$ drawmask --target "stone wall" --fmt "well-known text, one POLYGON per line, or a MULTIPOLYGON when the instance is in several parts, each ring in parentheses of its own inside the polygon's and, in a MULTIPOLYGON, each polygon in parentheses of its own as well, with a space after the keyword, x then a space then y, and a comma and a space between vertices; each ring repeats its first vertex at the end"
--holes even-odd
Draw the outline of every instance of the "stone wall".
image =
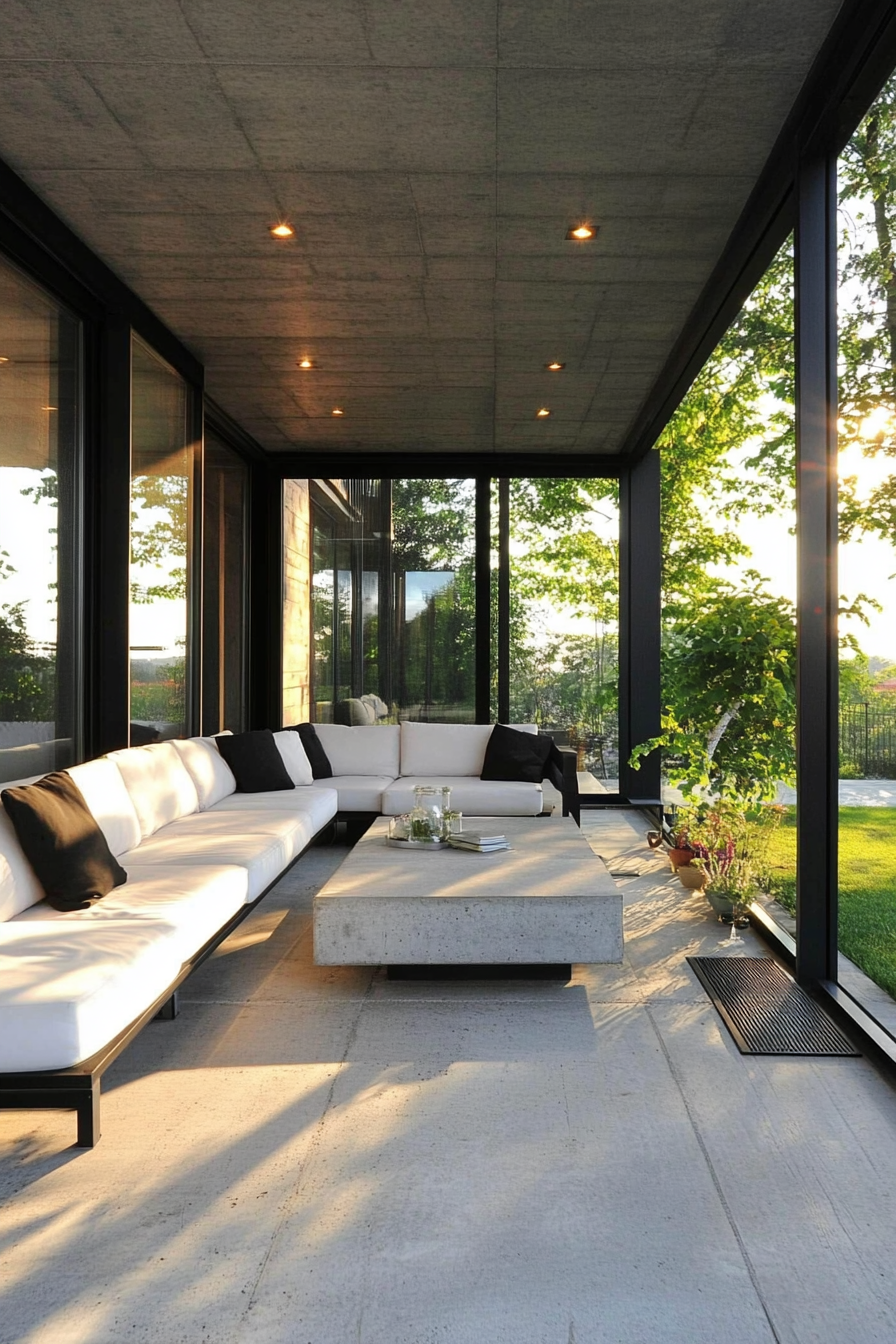
POLYGON ((310 699, 311 543, 309 484, 307 480, 283 480, 283 723, 287 725, 308 720, 310 699))

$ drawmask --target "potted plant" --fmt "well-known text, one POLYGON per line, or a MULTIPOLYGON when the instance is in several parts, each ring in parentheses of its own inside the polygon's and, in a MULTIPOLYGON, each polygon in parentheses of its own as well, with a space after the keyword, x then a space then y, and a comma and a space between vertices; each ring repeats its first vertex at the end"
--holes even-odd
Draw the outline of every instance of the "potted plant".
POLYGON ((693 862, 705 875, 704 893, 720 919, 740 927, 746 925, 748 907, 768 874, 768 857, 771 838, 780 822, 782 809, 774 806, 752 804, 730 796, 715 801, 706 807, 699 822, 692 825, 689 838, 696 851, 693 862))

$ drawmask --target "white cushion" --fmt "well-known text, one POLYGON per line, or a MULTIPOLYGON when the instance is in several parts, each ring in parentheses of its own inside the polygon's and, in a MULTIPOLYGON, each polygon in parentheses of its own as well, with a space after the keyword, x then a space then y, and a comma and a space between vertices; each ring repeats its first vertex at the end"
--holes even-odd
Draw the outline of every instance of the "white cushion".
POLYGON ((236 780, 229 766, 220 754, 213 738, 209 737, 172 740, 173 744, 190 776, 197 792, 199 808, 202 812, 236 790, 236 780))
POLYGON ((103 833, 112 853, 118 855, 140 844, 141 834, 140 822, 118 766, 110 758, 101 758, 68 768, 67 772, 82 794, 89 809, 103 833))
POLYGON ((68 912, 55 911, 44 903, 31 908, 19 916, 15 923, 56 921, 65 924, 76 922, 95 925, 110 920, 130 920, 136 924, 164 919, 177 931, 178 955, 182 963, 187 960, 217 933, 226 920, 240 909, 245 902, 248 886, 247 871, 239 866, 210 865, 206 867, 138 864, 129 865, 127 883, 87 909, 68 912))
POLYGON ((417 776, 443 774, 451 777, 480 775, 487 745, 493 725, 459 724, 455 725, 403 722, 401 726, 401 776, 417 776))
POLYGON ((9 817, 4 808, 0 804, 0 922, 9 920, 29 907, 44 900, 45 893, 23 852, 9 817))
POLYGON ((274 732, 273 737, 288 774, 296 787, 310 785, 313 780, 312 768, 304 749, 299 733, 291 729, 274 732))
POLYGON ((315 724, 316 733, 330 762, 334 776, 351 775, 385 775, 395 779, 399 773, 400 730, 398 725, 376 725, 355 727, 333 724, 315 724))
MULTIPOLYGON (((336 816, 338 805, 338 797, 336 789, 323 786, 330 784, 328 780, 310 787, 297 788, 292 791, 276 791, 248 794, 236 793, 216 804, 212 811, 232 814, 260 810, 277 812, 287 815, 300 814, 308 818, 314 835, 336 816)), ((234 819, 232 824, 236 827, 239 819, 234 819)))
POLYGON ((463 812, 465 816, 538 816, 543 808, 542 785, 516 781, 485 781, 467 776, 453 777, 432 775, 421 777, 402 777, 382 792, 382 812, 386 815, 404 814, 414 806, 414 786, 423 785, 439 788, 446 786, 451 789, 450 808, 463 812))
POLYGON ((120 860, 125 869, 159 864, 198 865, 234 864, 247 870, 248 876, 247 900, 254 900, 271 884, 312 839, 315 831, 307 814, 295 813, 287 815, 259 808, 255 813, 242 812, 237 820, 232 814, 212 810, 174 823, 145 840, 132 853, 121 856, 120 860))
MULTIPOLYGON (((359 775, 338 775, 320 782, 321 786, 326 786, 336 790, 338 798, 339 811, 380 813, 382 792, 394 782, 394 775, 359 775)), ((319 787, 314 785, 315 790, 319 787)))
POLYGON ((177 975, 183 961, 177 928, 165 919, 137 921, 121 919, 92 922, 45 920, 15 921, 0 924, 0 1013, 4 1029, 0 1033, 0 1071, 55 1069, 69 1067, 90 1057, 159 997, 177 975))
POLYGON ((173 743, 169 741, 135 748, 128 748, 110 753, 109 757, 119 768, 139 819, 142 837, 146 838, 163 826, 198 810, 199 802, 196 787, 173 743))

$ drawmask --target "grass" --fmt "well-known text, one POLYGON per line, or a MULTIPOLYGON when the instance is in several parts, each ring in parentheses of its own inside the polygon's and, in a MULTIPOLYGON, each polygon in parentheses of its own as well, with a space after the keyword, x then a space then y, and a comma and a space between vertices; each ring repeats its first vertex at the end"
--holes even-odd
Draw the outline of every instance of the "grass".
MULTIPOLYGON (((849 807, 840 810, 839 837, 839 949, 896 999, 896 809, 849 807)), ((792 913, 795 909, 796 887, 796 844, 795 809, 790 809, 773 837, 770 856, 772 867, 771 894, 792 913)))

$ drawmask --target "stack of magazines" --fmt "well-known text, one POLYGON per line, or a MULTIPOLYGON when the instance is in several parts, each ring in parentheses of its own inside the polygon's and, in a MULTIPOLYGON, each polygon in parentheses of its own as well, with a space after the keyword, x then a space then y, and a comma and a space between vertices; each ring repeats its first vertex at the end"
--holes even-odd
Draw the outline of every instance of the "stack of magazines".
POLYGON ((492 852, 510 848, 505 836, 501 834, 466 831, 450 835, 449 844, 456 848, 478 852, 492 852))

